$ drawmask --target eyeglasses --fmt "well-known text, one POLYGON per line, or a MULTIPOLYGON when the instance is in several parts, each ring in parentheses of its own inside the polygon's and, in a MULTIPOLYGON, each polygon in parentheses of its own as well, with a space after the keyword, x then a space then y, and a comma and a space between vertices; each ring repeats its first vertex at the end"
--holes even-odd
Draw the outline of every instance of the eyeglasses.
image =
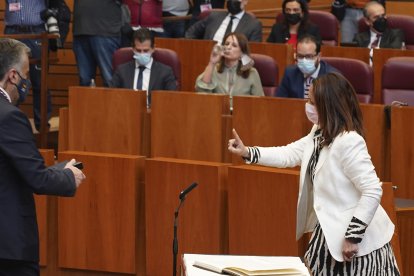
POLYGON ((317 54, 310 54, 304 55, 300 54, 296 54, 296 59, 307 59, 307 60, 316 58, 318 56, 318 52, 317 54))

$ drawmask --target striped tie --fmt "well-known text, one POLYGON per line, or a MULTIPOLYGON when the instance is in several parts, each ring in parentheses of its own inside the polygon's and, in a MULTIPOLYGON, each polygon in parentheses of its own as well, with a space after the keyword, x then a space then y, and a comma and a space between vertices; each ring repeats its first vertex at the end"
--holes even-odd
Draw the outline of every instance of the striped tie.
POLYGON ((315 79, 311 76, 307 77, 305 81, 304 92, 304 98, 309 98, 309 93, 310 85, 313 83, 311 82, 315 79))

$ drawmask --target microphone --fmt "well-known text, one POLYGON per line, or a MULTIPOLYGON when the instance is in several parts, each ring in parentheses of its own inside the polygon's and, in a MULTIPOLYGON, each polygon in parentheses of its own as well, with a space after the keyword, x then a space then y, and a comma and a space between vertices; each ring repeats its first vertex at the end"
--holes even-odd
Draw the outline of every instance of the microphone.
POLYGON ((177 232, 179 211, 185 199, 187 194, 191 192, 198 184, 194 181, 193 183, 181 192, 179 196, 180 202, 174 214, 174 225, 173 244, 172 248, 173 254, 173 276, 176 276, 177 272, 177 263, 178 245, 177 232))
POLYGON ((179 198, 180 200, 184 200, 187 194, 191 192, 196 186, 197 188, 198 183, 194 182, 192 184, 185 189, 180 193, 179 198))

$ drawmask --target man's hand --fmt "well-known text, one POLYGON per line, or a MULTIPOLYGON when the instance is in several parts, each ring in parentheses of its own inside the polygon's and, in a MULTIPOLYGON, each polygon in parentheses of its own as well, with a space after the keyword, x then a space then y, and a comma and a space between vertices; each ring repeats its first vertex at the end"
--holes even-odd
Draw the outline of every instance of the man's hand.
POLYGON ((75 177, 76 187, 77 189, 81 183, 86 177, 82 171, 72 165, 77 162, 76 161, 75 159, 71 159, 65 166, 64 169, 70 169, 73 173, 75 177))

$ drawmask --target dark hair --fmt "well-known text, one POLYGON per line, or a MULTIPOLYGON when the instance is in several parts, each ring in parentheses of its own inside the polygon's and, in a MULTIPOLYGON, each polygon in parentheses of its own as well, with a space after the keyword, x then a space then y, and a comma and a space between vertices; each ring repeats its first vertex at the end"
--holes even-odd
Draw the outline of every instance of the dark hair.
MULTIPOLYGON (((241 33, 231 32, 224 36, 223 40, 222 41, 222 45, 225 45, 225 41, 226 41, 228 37, 232 36, 236 37, 237 40, 240 48, 243 54, 250 55, 250 49, 248 43, 248 41, 245 35, 241 33)), ((237 70, 237 75, 239 75, 243 77, 244 78, 248 78, 249 74, 250 74, 250 70, 241 71, 241 67, 242 65, 240 60, 238 61, 237 70)), ((225 65, 225 59, 223 56, 218 64, 218 70, 217 68, 218 73, 222 73, 224 71, 225 65)))
POLYGON ((369 19, 368 10, 369 7, 373 5, 380 5, 384 7, 384 9, 385 9, 384 5, 378 1, 376 0, 372 0, 368 2, 367 2, 363 9, 363 14, 365 18, 369 19))
POLYGON ((355 131, 359 134, 364 137, 362 113, 359 104, 357 96, 353 87, 345 77, 338 73, 329 73, 316 79, 313 84, 313 89, 315 104, 319 117, 319 123, 322 130, 322 134, 324 138, 324 145, 329 145, 340 134, 345 131, 355 131))
POLYGON ((29 47, 28 47, 23 43, 17 40, 8 38, 1 38, 0 41, 0 81, 4 78, 6 73, 12 68, 17 67, 21 67, 22 57, 23 54, 27 54, 29 56, 31 51, 29 47))
POLYGON ((154 36, 152 32, 149 29, 145 28, 141 28, 133 32, 132 47, 136 46, 135 45, 135 41, 140 41, 138 42, 142 43, 147 40, 150 40, 151 44, 151 48, 154 48, 154 36))
POLYGON ((316 37, 310 34, 305 34, 298 38, 297 43, 297 44, 302 43, 307 43, 311 42, 315 44, 316 46, 316 53, 319 54, 321 49, 321 41, 317 39, 316 38, 316 37))
MULTIPOLYGON (((302 11, 303 15, 299 28, 301 29, 302 28, 306 29, 308 25, 309 9, 308 4, 306 0, 284 0, 282 4, 282 11, 284 15, 285 13, 286 4, 290 2, 295 2, 299 3, 302 11)), ((285 16, 283 19, 283 23, 286 29, 287 27, 288 29, 289 25, 287 21, 285 16)))

